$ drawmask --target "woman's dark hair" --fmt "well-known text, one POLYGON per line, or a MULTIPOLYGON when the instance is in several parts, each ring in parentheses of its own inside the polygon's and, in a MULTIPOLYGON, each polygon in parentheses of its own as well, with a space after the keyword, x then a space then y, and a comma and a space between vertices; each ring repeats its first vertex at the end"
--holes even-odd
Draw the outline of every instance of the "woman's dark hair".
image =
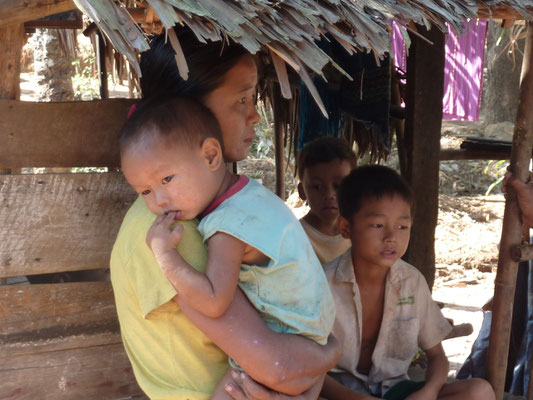
POLYGON ((304 176, 305 170, 317 164, 330 162, 336 160, 345 161, 349 163, 351 168, 355 167, 356 163, 356 159, 355 154, 346 141, 340 138, 336 138, 331 136, 326 136, 315 139, 306 145, 301 151, 298 156, 297 168, 300 181, 302 181, 304 176))
POLYGON ((176 27, 175 30, 189 68, 189 75, 186 81, 180 76, 175 59, 175 51, 164 33, 153 37, 150 44, 151 48, 141 54, 140 66, 142 75, 140 82, 143 99, 165 96, 184 95, 194 97, 201 100, 206 95, 221 85, 225 75, 243 56, 249 54, 243 47, 237 44, 229 44, 222 41, 203 43, 199 42, 191 30, 185 27, 181 28, 176 27))
POLYGON ((369 199, 380 199, 386 196, 392 197, 397 195, 404 199, 413 209, 414 201, 411 189, 407 182, 393 169, 380 165, 365 165, 354 169, 341 182, 338 193, 339 214, 351 222, 353 216, 361 209, 363 202, 369 199))

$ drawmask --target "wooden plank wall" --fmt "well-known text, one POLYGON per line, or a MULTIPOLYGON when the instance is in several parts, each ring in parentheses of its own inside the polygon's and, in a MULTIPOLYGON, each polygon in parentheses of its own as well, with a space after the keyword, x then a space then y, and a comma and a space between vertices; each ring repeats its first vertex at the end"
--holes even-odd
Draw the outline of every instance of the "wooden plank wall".
MULTIPOLYGON (((108 268, 111 248, 126 210, 136 197, 116 168, 119 164, 118 131, 125 119, 132 100, 118 99, 88 102, 52 103, 31 103, 0 99, 0 168, 25 168, 38 167, 59 168, 107 166, 111 167, 107 173, 61 173, 0 175, 0 279, 48 273, 108 268)), ((70 282, 72 283, 0 285, 0 398, 19 399, 114 399, 126 397, 145 398, 135 381, 131 367, 123 348, 110 282, 70 282)))

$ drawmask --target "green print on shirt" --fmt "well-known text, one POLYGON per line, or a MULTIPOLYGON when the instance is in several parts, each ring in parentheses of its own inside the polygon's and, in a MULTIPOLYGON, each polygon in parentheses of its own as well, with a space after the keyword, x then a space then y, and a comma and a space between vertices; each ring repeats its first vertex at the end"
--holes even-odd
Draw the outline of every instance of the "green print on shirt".
POLYGON ((414 304, 414 296, 409 296, 407 297, 403 297, 398 299, 398 303, 397 304, 398 306, 405 305, 414 304))

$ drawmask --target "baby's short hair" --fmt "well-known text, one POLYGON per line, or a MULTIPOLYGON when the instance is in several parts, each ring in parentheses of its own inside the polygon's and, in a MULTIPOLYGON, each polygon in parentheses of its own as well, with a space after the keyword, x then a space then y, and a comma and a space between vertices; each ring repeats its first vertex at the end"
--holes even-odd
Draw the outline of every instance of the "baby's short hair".
POLYGON ((351 168, 355 167, 356 162, 356 158, 353 151, 345 140, 330 136, 326 136, 315 139, 307 144, 301 151, 298 157, 297 167, 298 169, 298 176, 301 182, 303 179, 305 170, 308 168, 320 163, 326 163, 335 160, 347 161, 350 164, 351 168))
POLYGON ((394 170, 388 167, 380 165, 366 165, 354 169, 341 182, 338 193, 339 213, 349 221, 361 208, 364 201, 370 199, 380 199, 385 196, 392 196, 397 195, 403 198, 413 209, 414 201, 411 189, 407 182, 394 170))
POLYGON ((218 140, 223 149, 221 129, 217 119, 210 110, 199 101, 191 97, 179 96, 181 97, 171 97, 149 100, 139 106, 126 122, 120 132, 120 148, 121 156, 131 145, 142 143, 148 145, 161 140, 171 145, 200 146, 204 139, 212 137, 218 140))

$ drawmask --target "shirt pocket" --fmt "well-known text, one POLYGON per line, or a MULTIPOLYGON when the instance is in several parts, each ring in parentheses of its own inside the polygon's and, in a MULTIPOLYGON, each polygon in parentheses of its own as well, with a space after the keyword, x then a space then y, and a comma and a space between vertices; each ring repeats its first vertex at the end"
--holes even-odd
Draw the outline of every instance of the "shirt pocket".
POLYGON ((418 348, 419 319, 416 317, 406 317, 408 316, 393 319, 389 328, 386 343, 386 356, 387 358, 410 362, 412 358, 416 355, 418 348))

